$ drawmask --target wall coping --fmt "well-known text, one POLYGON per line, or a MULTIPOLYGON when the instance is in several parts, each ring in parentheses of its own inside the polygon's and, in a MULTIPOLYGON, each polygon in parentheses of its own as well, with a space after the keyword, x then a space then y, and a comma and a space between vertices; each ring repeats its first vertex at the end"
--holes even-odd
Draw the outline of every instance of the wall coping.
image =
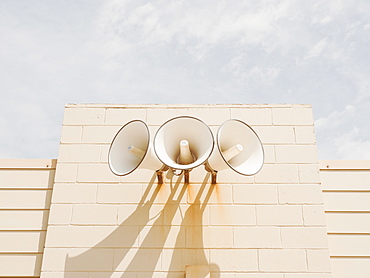
POLYGON ((20 169, 31 169, 29 170, 38 169, 56 169, 56 167, 57 159, 0 159, 0 169, 13 169, 11 170, 20 169))
POLYGON ((370 160, 320 160, 319 163, 320 170, 370 170, 370 160))

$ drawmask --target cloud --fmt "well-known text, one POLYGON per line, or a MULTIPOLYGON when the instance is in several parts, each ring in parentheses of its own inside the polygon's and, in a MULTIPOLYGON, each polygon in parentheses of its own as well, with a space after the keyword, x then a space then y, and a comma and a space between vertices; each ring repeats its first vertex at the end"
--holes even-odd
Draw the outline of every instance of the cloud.
POLYGON ((353 105, 346 105, 344 110, 342 111, 335 111, 331 113, 326 117, 318 118, 320 119, 315 120, 315 127, 318 131, 326 129, 332 129, 337 127, 341 125, 346 122, 355 115, 356 109, 357 108, 353 105))
POLYGON ((359 139, 360 131, 358 127, 353 127, 349 132, 342 135, 337 138, 333 138, 332 141, 333 145, 337 148, 337 156, 341 159, 351 160, 360 159, 370 159, 370 140, 362 140, 360 137, 359 139))

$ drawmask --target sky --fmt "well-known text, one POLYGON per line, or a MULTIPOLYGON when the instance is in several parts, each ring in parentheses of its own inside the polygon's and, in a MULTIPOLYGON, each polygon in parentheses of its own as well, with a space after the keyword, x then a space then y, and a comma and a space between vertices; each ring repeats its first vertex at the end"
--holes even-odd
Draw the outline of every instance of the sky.
POLYGON ((296 103, 313 104, 319 159, 370 159, 370 0, 320 0, 304 1, 284 0, 280 1, 252 0, 245 1, 215 0, 180 1, 70 0, 61 1, 51 0, 0 0, 0 93, 2 105, 0 111, 0 158, 57 158, 64 106, 68 103, 125 103, 138 104, 163 103, 167 104, 226 103, 296 103))

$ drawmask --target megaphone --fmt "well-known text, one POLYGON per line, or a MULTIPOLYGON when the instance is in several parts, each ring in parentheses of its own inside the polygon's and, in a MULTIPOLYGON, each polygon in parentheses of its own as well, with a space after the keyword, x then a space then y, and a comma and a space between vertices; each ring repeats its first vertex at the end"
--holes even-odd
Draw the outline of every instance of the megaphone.
POLYGON ((262 144, 258 136, 252 128, 241 120, 232 119, 223 123, 218 129, 216 138, 217 148, 212 154, 207 163, 206 168, 210 169, 213 173, 229 168, 240 174, 248 176, 254 175, 260 171, 264 162, 264 152, 262 144))
POLYGON ((166 122, 158 129, 153 142, 155 152, 160 161, 174 170, 183 170, 188 171, 206 162, 213 150, 214 144, 213 136, 211 130, 204 122, 197 118, 189 116, 180 116, 171 119, 166 122))
POLYGON ((110 168, 113 173, 119 176, 124 176, 131 173, 140 166, 140 168, 155 170, 159 170, 163 165, 156 157, 150 143, 150 136, 148 127, 142 120, 133 120, 124 125, 117 133, 111 143, 108 156, 108 163, 110 168))

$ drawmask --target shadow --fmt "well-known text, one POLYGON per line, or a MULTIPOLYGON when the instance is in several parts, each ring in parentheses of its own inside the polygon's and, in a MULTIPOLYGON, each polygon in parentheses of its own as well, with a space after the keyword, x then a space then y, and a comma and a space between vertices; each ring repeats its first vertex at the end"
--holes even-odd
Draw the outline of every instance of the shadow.
MULTIPOLYGON (((174 182, 174 176, 169 176, 169 184, 156 185, 156 175, 153 176, 134 211, 117 227, 106 237, 88 250, 76 256, 67 255, 65 263, 65 278, 73 276, 73 272, 89 272, 100 271, 104 268, 105 276, 109 277, 115 272, 123 272, 121 277, 125 277, 128 273, 134 274, 141 272, 151 277, 156 269, 169 272, 167 277, 175 273, 183 277, 187 265, 193 265, 197 264, 210 265, 204 250, 203 237, 203 215, 215 186, 211 184, 202 204, 200 199, 207 187, 208 173, 191 204, 187 209, 184 215, 180 215, 181 224, 176 226, 172 224, 177 212, 181 213, 180 204, 188 190, 195 187, 182 182, 185 177, 179 176, 174 182), (150 212, 153 212, 153 205, 158 198, 165 198, 161 204, 162 208, 154 218, 150 218, 150 212), (173 244, 169 238, 170 233, 177 232, 173 244), (161 260, 161 255, 167 257, 161 260), (161 263, 166 265, 157 265, 161 263)), ((211 263, 212 278, 219 277, 219 269, 217 265, 211 263)))
MULTIPOLYGON (((212 270, 212 278, 219 278, 219 266, 215 264, 209 264, 206 253, 205 252, 203 238, 203 215, 216 184, 211 184, 202 204, 201 198, 205 190, 210 174, 207 174, 193 200, 186 212, 180 226, 180 230, 178 234, 169 266, 167 277, 172 277, 170 272, 181 271, 185 271, 186 265, 210 265, 210 271, 212 270), (183 240, 182 235, 185 235, 186 245, 186 249, 181 249, 183 240)), ((210 274, 209 272, 198 276, 196 278, 203 278, 210 274)))

